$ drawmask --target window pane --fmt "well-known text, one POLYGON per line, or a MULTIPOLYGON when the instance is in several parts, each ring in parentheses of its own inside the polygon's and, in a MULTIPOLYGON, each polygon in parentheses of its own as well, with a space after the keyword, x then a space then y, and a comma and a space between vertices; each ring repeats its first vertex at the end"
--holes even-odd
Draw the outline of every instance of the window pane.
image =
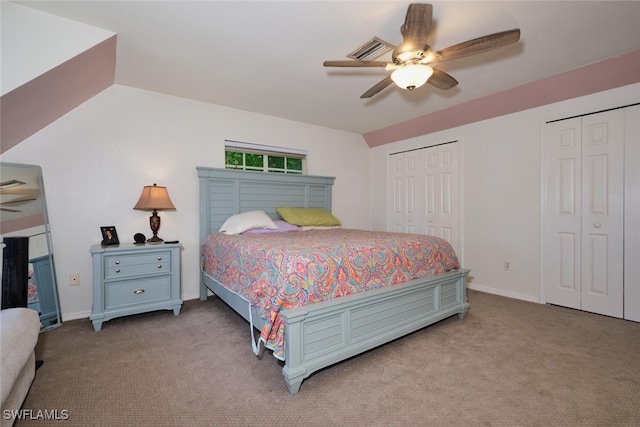
POLYGON ((273 168, 284 169, 285 162, 285 158, 284 157, 274 156, 268 156, 268 166, 269 168, 273 168))
POLYGON ((261 154, 254 154, 246 153, 245 157, 246 159, 246 165, 249 167, 258 167, 262 168, 264 167, 263 162, 263 155, 261 154))
POLYGON ((238 152, 226 151, 225 154, 225 164, 230 166, 235 165, 239 168, 242 168, 243 164, 243 153, 238 152))
POLYGON ((302 171, 302 159, 296 158, 287 158, 287 169, 290 171, 302 171))

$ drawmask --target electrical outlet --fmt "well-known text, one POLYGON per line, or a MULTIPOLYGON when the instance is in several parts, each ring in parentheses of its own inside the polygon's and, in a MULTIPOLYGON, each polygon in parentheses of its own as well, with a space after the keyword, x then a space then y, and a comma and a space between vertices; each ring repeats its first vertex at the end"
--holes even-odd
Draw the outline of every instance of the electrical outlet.
POLYGON ((70 277, 70 286, 79 286, 80 282, 80 277, 78 273, 74 274, 71 274, 70 277))
POLYGON ((508 261, 504 261, 504 270, 511 270, 510 266, 510 262, 508 261))

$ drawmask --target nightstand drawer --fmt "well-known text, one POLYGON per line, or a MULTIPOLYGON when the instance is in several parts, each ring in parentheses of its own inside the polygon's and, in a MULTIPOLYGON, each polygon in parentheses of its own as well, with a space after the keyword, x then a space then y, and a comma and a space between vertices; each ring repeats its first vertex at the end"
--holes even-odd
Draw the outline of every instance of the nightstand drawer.
POLYGON ((144 254, 133 256, 109 256, 105 257, 105 279, 116 279, 129 276, 144 275, 158 273, 167 273, 171 271, 170 266, 171 254, 168 252, 159 252, 151 254, 144 254))
POLYGON ((163 273, 170 272, 170 264, 167 262, 157 262, 152 264, 143 264, 124 266, 110 267, 106 268, 105 275, 105 280, 118 279, 125 277, 127 277, 157 273, 163 273))
POLYGON ((110 267, 125 266, 129 265, 146 264, 157 262, 166 262, 170 260, 171 254, 170 250, 150 253, 134 254, 129 254, 129 253, 114 255, 108 255, 104 257, 105 266, 110 267))
POLYGON ((105 309, 112 309, 121 307, 158 301, 170 300, 171 294, 171 276, 159 276, 156 277, 118 282, 112 282, 105 285, 105 309))

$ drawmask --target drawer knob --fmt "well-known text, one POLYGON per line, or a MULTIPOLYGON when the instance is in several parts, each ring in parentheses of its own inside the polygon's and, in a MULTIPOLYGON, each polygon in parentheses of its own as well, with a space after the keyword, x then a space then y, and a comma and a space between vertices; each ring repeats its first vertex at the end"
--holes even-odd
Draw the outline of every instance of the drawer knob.
POLYGON ((116 260, 115 263, 117 265, 121 264, 120 263, 120 260, 116 260))
POLYGON ((117 273, 119 273, 121 270, 119 268, 114 271, 117 273))
POLYGON ((162 260, 162 256, 158 256, 157 260, 160 261, 162 260))
POLYGON ((158 269, 161 269, 162 267, 162 266, 160 263, 158 266, 158 269))
POLYGON ((141 294, 145 292, 145 290, 143 289, 136 289, 134 292, 134 294, 141 294))

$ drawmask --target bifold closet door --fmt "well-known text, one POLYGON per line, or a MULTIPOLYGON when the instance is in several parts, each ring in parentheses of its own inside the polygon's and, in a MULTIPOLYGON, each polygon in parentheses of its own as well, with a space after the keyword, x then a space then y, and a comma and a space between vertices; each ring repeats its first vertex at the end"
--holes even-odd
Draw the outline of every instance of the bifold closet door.
POLYGON ((460 196, 459 183, 460 179, 458 166, 459 152, 459 142, 448 143, 389 155, 389 206, 387 231, 414 233, 440 236, 450 242, 456 251, 461 255, 460 196))
POLYGON ((545 128, 545 219, 544 278, 547 302, 578 309, 622 318, 624 282, 623 270, 624 198, 624 111, 616 110, 550 123, 545 128))
POLYGON ((624 301, 624 319, 640 322, 640 196, 640 104, 625 108, 625 219, 625 235, 624 264, 625 274, 624 301))
POLYGON ((390 204, 387 230, 395 232, 406 233, 416 233, 420 226, 419 221, 419 216, 416 215, 416 160, 414 156, 403 153, 390 155, 389 160, 389 172, 390 204))
POLYGON ((422 184, 419 188, 423 195, 420 199, 420 206, 424 220, 422 225, 424 234, 433 235, 443 238, 453 245, 455 250, 460 254, 460 232, 458 224, 459 216, 458 151, 458 142, 436 146, 427 150, 418 151, 419 159, 418 166, 419 175, 422 180, 422 184))
POLYGON ((583 137, 582 228, 582 310, 623 318, 624 268, 624 111, 617 110, 588 116, 582 118, 583 137))

